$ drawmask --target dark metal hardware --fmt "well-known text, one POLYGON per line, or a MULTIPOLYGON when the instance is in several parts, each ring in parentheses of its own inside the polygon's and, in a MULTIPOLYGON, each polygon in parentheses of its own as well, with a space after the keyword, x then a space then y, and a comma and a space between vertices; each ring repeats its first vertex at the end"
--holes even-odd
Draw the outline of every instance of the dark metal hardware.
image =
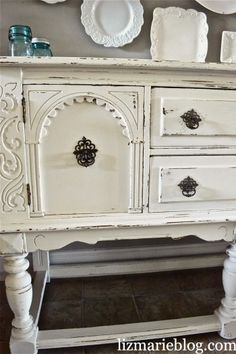
POLYGON ((28 184, 30 183, 26 184, 27 194, 27 198, 28 204, 30 207, 31 203, 31 193, 30 184, 28 184))
POLYGON ((84 137, 80 140, 79 140, 77 144, 73 153, 76 157, 78 164, 84 167, 86 167, 90 166, 94 164, 97 151, 98 151, 93 143, 88 139, 85 138, 87 137, 84 137))
POLYGON ((178 184, 178 185, 182 191, 182 194, 186 197, 193 197, 196 193, 196 188, 198 185, 196 181, 190 177, 188 176, 178 184))
POLYGON ((22 116, 23 122, 25 125, 26 119, 26 103, 24 95, 22 98, 22 116))
POLYGON ((181 117, 188 128, 193 130, 198 128, 199 126, 199 122, 203 121, 202 120, 197 112, 193 109, 191 109, 182 115, 181 117))

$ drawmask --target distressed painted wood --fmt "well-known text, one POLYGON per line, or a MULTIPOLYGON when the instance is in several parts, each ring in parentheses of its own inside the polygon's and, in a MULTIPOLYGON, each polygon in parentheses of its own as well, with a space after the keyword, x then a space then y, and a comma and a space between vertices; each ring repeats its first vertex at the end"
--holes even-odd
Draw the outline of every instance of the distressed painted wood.
POLYGON ((50 274, 49 276, 50 264, 49 253, 48 251, 44 251, 38 250, 34 252, 33 251, 32 256, 33 269, 36 273, 39 272, 46 272, 47 274, 47 282, 50 282, 50 274))
POLYGON ((155 148, 160 147, 180 147, 184 145, 186 149, 196 146, 207 147, 209 153, 217 147, 220 148, 227 145, 232 147, 235 145, 236 127, 236 123, 232 113, 236 108, 236 90, 217 90, 171 89, 155 88, 152 90, 151 135, 151 146, 155 148), (195 121, 195 125, 190 123, 195 121))
MULTIPOLYGON (((77 248, 60 250, 60 252, 56 251, 50 251, 50 263, 53 265, 80 263, 81 264, 88 263, 107 262, 116 261, 121 262, 127 260, 132 261, 157 259, 166 259, 172 257, 182 257, 183 259, 188 256, 197 257, 206 255, 211 256, 221 255, 222 256, 225 251, 225 243, 220 241, 212 243, 208 242, 197 242, 185 244, 175 243, 161 245, 153 244, 135 245, 131 247, 127 246, 113 248, 112 245, 101 248, 96 245, 85 249, 81 249, 77 248)), ((203 267, 202 263, 198 266, 203 267)))
POLYGON ((215 63, 190 63, 168 62, 156 62, 152 60, 99 58, 66 58, 62 57, 42 58, 23 58, 1 57, 0 62, 1 67, 22 67, 24 71, 24 83, 41 84, 46 82, 54 84, 95 84, 106 84, 138 85, 148 85, 164 87, 190 87, 232 89, 236 89, 236 65, 223 63, 219 64, 215 63))
POLYGON ((219 321, 215 315, 208 316, 201 316, 170 320, 145 322, 121 325, 112 325, 108 326, 74 329, 40 331, 38 339, 38 347, 42 349, 47 348, 52 348, 78 346, 102 344, 107 343, 117 343, 119 338, 129 341, 150 339, 190 335, 196 333, 205 333, 214 332, 220 329, 219 321))
POLYGON ((234 182, 236 178, 236 160, 235 156, 225 156, 223 160, 220 156, 197 157, 188 156, 167 158, 156 156, 151 158, 150 165, 150 212, 156 212, 163 210, 184 210, 203 209, 208 210, 216 208, 216 209, 229 210, 233 209, 236 204, 236 187, 234 182), (189 184, 193 183, 190 193, 186 192, 186 186, 181 185, 181 182, 189 184))
MULTIPOLYGON (((27 220, 23 223, 11 221, 13 223, 2 223, 2 229, 0 235, 0 243, 3 239, 5 245, 6 235, 10 234, 12 239, 21 240, 20 245, 24 246, 25 237, 27 236, 27 251, 33 251, 38 248, 32 247, 28 248, 28 242, 31 237, 37 237, 42 233, 47 233, 47 236, 54 238, 54 236, 49 234, 50 232, 61 231, 80 231, 77 235, 78 241, 84 241, 85 233, 91 233, 95 236, 94 230, 97 230, 101 238, 94 237, 85 241, 89 243, 95 243, 100 240, 105 240, 109 238, 106 231, 113 229, 119 239, 127 239, 132 226, 138 229, 133 232, 133 238, 140 238, 142 231, 138 230, 144 227, 152 227, 153 232, 160 230, 162 226, 166 226, 166 230, 171 229, 173 233, 169 236, 174 238, 182 236, 187 236, 190 225, 196 230, 196 227, 201 224, 207 224, 212 230, 216 230, 216 238, 222 237, 222 239, 229 240, 233 239, 232 233, 235 227, 236 219, 235 209, 229 209, 226 213, 221 210, 212 210, 207 212, 200 210, 191 210, 184 212, 180 211, 157 213, 140 213, 135 215, 126 213, 116 214, 103 214, 93 218, 84 215, 80 216, 57 218, 32 218, 27 220), (221 228, 227 230, 227 232, 217 232, 221 228), (123 233, 116 229, 123 228, 123 233)), ((208 236, 206 232, 203 237, 200 234, 199 237, 210 241, 212 236, 208 236)), ((163 235, 163 232, 158 232, 159 236, 163 235)), ((68 238, 71 236, 68 233, 68 238)), ((73 241, 75 236, 73 235, 73 241)))
POLYGON ((117 213, 129 211, 137 212, 141 210, 142 178, 143 121, 143 89, 132 87, 107 87, 102 88, 91 86, 53 86, 40 85, 36 86, 27 86, 25 90, 27 118, 26 129, 26 139, 30 154, 31 177, 32 193, 32 215, 52 215, 92 213, 117 213), (95 162, 90 168, 80 168, 73 153, 76 145, 84 136, 92 141, 98 151, 95 162), (61 189, 60 196, 64 203, 57 202, 58 189, 61 189), (71 128, 65 130, 65 123, 71 128), (60 188, 63 183, 64 189, 60 188), (118 188, 113 188, 114 184, 118 188))
POLYGON ((206 256, 192 256, 165 258, 160 259, 129 261, 113 261, 111 266, 111 262, 88 263, 72 265, 72 264, 62 265, 64 264, 56 265, 51 265, 50 270, 50 274, 51 278, 62 278, 104 276, 127 274, 133 274, 152 273, 157 271, 160 272, 176 270, 193 269, 216 267, 219 267, 223 265, 224 256, 220 255, 210 255, 206 256))
POLYGON ((33 267, 34 271, 49 271, 50 266, 49 253, 50 252, 41 251, 39 250, 33 253, 32 252, 33 267))
POLYGON ((220 334, 223 338, 230 339, 236 338, 236 245, 235 240, 229 247, 227 251, 228 258, 224 261, 223 280, 223 284, 225 292, 225 298, 222 300, 220 308, 215 312, 221 322, 222 326, 220 334))
POLYGON ((0 160, 0 173, 1 193, 0 218, 5 221, 14 219, 19 221, 27 218, 29 211, 27 201, 27 190, 26 185, 27 181, 26 170, 26 159, 25 142, 22 106, 22 88, 21 73, 20 69, 12 68, 13 69, 6 68, 1 70, 0 87, 0 98, 1 102, 0 111, 0 141, 1 145, 0 160))
MULTIPOLYGON (((37 326, 49 264, 46 252, 60 248, 76 241, 94 244, 102 240, 116 240, 150 238, 178 238, 193 235, 208 241, 233 241, 236 224, 235 184, 236 148, 235 143, 236 65, 222 64, 159 62, 147 60, 92 58, 10 58, 4 57, 0 59, 1 71, 1 102, 0 137, 1 141, 0 166, 1 191, 0 206, 1 219, 0 230, 0 253, 5 259, 5 268, 8 273, 6 280, 8 299, 15 316, 10 346, 12 354, 36 354, 37 346, 43 348, 113 342, 121 334, 130 339, 143 339, 221 330, 221 335, 226 338, 236 338, 235 307, 235 244, 229 252, 229 258, 225 263, 224 278, 225 298, 215 316, 107 327, 101 329, 67 330, 37 333, 37 326), (92 165, 82 166, 75 150, 79 140, 84 143, 84 136, 94 144, 92 165), (29 313, 32 297, 31 279, 27 272, 28 263, 25 259, 26 252, 36 252, 34 263, 38 272, 35 284, 37 293, 32 306, 34 321, 29 313), (190 188, 183 193, 183 182, 186 190, 186 178, 195 183, 196 193, 190 188)), ((81 274, 81 270, 75 267, 72 274, 81 274)), ((167 266, 173 269, 179 268, 174 263, 167 266)), ((121 272, 127 272, 129 264, 126 269, 116 268, 121 272)))
POLYGON ((31 277, 27 270, 29 266, 29 261, 24 258, 28 255, 26 254, 15 256, 4 256, 4 269, 7 274, 5 281, 6 287, 6 293, 9 305, 14 314, 14 318, 12 322, 12 330, 10 346, 11 352, 13 354, 33 354, 37 352, 35 345, 35 341, 37 330, 32 317, 29 312, 32 300, 32 290, 31 277))
POLYGON ((34 296, 30 310, 32 317, 34 321, 34 326, 38 326, 38 323, 41 309, 43 301, 43 298, 47 280, 48 275, 48 271, 37 271, 34 278, 33 289, 34 296))

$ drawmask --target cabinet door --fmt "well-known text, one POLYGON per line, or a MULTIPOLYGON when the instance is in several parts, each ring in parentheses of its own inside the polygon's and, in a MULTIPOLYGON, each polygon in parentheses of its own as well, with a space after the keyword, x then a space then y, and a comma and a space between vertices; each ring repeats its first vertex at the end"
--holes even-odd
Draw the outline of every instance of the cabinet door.
POLYGON ((26 133, 29 150, 29 160, 31 175, 32 201, 32 215, 66 215, 98 213, 123 213, 129 211, 140 211, 142 204, 142 151, 143 129, 143 89, 130 87, 87 86, 69 85, 51 85, 49 86, 26 86, 25 91, 27 106, 27 128, 26 133))

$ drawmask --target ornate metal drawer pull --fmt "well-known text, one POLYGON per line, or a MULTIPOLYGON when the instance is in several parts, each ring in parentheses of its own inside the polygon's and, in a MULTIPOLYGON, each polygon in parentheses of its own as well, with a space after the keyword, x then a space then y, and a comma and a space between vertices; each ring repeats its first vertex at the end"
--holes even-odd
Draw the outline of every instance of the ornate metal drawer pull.
POLYGON ((199 122, 201 122, 202 121, 198 113, 193 109, 191 109, 182 115, 181 117, 188 128, 193 130, 198 128, 199 126, 199 122))
POLYGON ((82 139, 78 141, 78 143, 75 147, 75 149, 73 153, 76 157, 78 164, 84 167, 86 167, 90 166, 94 164, 97 151, 98 151, 93 143, 88 139, 85 138, 87 137, 83 137, 82 139))
POLYGON ((193 197, 196 193, 196 188, 198 185, 196 181, 190 177, 188 176, 178 184, 178 185, 182 191, 182 194, 186 197, 193 197))

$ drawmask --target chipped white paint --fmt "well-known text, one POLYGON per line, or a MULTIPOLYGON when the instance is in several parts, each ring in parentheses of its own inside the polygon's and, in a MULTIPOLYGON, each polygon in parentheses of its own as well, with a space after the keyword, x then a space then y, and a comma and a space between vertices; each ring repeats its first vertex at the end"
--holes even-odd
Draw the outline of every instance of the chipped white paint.
POLYGON ((225 298, 222 300, 220 308, 216 312, 216 314, 220 320, 222 325, 220 334, 224 338, 228 339, 232 339, 236 338, 236 244, 235 242, 230 245, 227 251, 228 258, 226 259, 224 264, 223 279, 223 284, 225 292, 225 298))
POLYGON ((10 234, 9 233, 5 234, 0 234, 0 254, 4 255, 5 254, 25 253, 27 248, 26 244, 25 235, 24 233, 14 233, 10 234))
POLYGON ((234 209, 236 204, 236 187, 234 182, 236 178, 236 160, 235 156, 225 156, 223 160, 221 156, 206 156, 196 157, 191 156, 171 157, 173 158, 153 156, 150 160, 150 212, 160 212, 160 210, 184 210, 188 212, 191 210, 204 210, 208 211, 215 208, 220 209, 224 212, 234 209), (185 194, 183 189, 180 188, 180 183, 189 177, 196 183, 196 187, 192 191, 191 195, 185 194))
MULTIPOLYGON (((92 58, 0 58, 3 75, 1 95, 1 137, 3 148, 0 164, 2 190, 1 199, 0 253, 5 256, 5 268, 8 274, 6 282, 9 302, 15 315, 11 340, 11 354, 35 354, 39 348, 112 342, 120 332, 130 338, 150 338, 146 324, 133 324, 96 329, 43 332, 37 337, 37 324, 49 265, 48 258, 40 258, 40 251, 54 250, 76 241, 95 243, 101 240, 156 238, 170 237, 177 238, 193 235, 208 241, 225 240, 231 242, 236 224, 235 189, 235 123, 233 114, 236 100, 236 64, 159 63, 148 60, 139 60, 92 58), (98 149, 95 164, 87 168, 78 165, 73 153, 76 143, 84 136, 93 141, 98 149), (38 251, 34 259, 39 272, 36 283, 37 294, 32 305, 34 321, 29 313, 29 309, 32 299, 31 279, 26 271, 28 264, 24 257, 26 252, 38 251), (196 196, 187 200, 180 192, 180 179, 190 176, 198 183, 196 196), (194 134, 183 125, 181 116, 193 109, 201 117, 199 127, 194 126, 194 134)), ((226 296, 217 315, 201 318, 164 321, 153 323, 151 338, 220 330, 223 337, 236 337, 235 308, 235 244, 229 253, 230 257, 225 263, 224 282, 226 296)))
POLYGON ((35 341, 37 329, 35 326, 33 319, 29 312, 32 300, 32 292, 31 277, 27 270, 29 266, 29 261, 24 258, 28 255, 23 253, 23 255, 7 256, 4 257, 4 268, 7 274, 5 281, 6 287, 6 292, 9 305, 14 314, 14 318, 12 322, 12 329, 10 347, 12 354, 18 354, 29 353, 33 354, 36 353, 35 341))
POLYGON ((75 329, 53 330, 43 331, 39 332, 38 345, 39 349, 77 346, 82 346, 109 343, 117 343, 118 339, 116 338, 123 338, 129 341, 140 341, 148 339, 164 338, 189 335, 197 333, 205 333, 219 331, 219 323, 215 314, 210 316, 201 316, 170 320, 145 322, 129 324, 86 328, 75 329))
POLYGON ((235 147, 236 143, 236 122, 232 114, 236 109, 236 90, 213 90, 201 89, 197 90, 191 89, 187 90, 171 88, 155 88, 152 90, 151 113, 151 148, 169 147, 169 150, 185 146, 186 147, 205 148, 210 155, 216 148, 220 148, 226 146, 235 147), (199 121, 193 127, 189 126, 188 121, 183 118, 189 112, 194 112, 199 121))
POLYGON ((0 215, 1 221, 11 220, 13 219, 18 220, 23 218, 26 219, 28 215, 27 199, 26 194, 26 177, 24 131, 21 100, 22 100, 22 85, 20 69, 12 68, 13 69, 6 68, 1 70, 0 93, 1 106, 0 107, 0 143, 1 147, 0 156, 0 176, 1 194, 0 215))

